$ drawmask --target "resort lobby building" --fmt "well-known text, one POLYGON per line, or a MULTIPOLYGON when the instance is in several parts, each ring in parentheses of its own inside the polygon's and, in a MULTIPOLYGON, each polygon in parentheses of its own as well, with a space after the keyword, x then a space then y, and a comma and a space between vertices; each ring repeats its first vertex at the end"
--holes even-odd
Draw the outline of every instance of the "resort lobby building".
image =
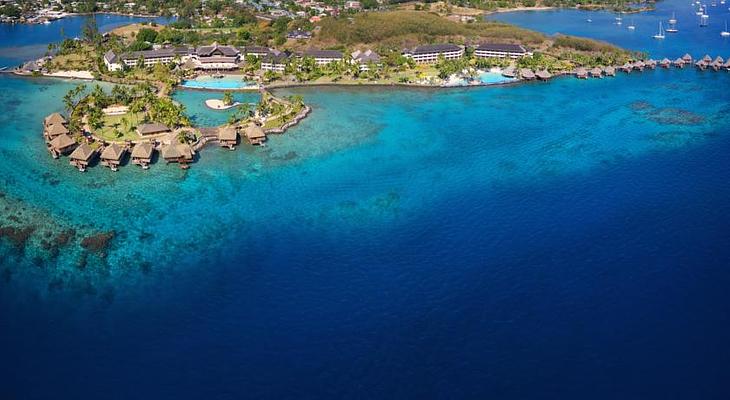
POLYGON ((425 45, 419 46, 411 50, 404 51, 403 55, 412 59, 419 64, 430 64, 437 63, 440 57, 447 60, 460 59, 464 54, 464 49, 460 46, 452 44, 434 44, 432 45, 425 45))

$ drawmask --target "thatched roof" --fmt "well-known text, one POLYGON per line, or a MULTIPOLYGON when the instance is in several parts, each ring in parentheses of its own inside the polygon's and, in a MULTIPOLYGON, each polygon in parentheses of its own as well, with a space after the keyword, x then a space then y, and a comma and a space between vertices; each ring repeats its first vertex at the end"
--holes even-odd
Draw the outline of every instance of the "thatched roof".
POLYGON ((146 135, 157 134, 166 132, 170 132, 170 128, 163 124, 154 122, 154 123, 143 124, 138 126, 137 130, 140 135, 146 135))
POLYGON ((218 136, 219 140, 231 141, 235 141, 237 138, 237 132, 235 127, 233 126, 226 126, 218 129, 218 136))
POLYGON ((682 58, 678 58, 673 62, 676 64, 684 64, 684 60, 682 58))
POLYGON ((56 112, 51 114, 46 117, 45 117, 44 121, 45 125, 63 124, 67 123, 65 119, 60 113, 56 112))
POLYGON ((716 63, 722 64, 724 61, 724 60, 721 56, 717 56, 714 61, 716 63))
POLYGON ((264 138, 266 137, 265 133, 262 128, 257 125, 253 124, 249 124, 245 129, 244 132, 245 136, 249 139, 257 139, 264 138))
POLYGON ((191 147, 187 144, 172 143, 162 147, 161 152, 163 158, 167 160, 173 160, 178 159, 182 157, 188 160, 192 160, 193 156, 193 152, 191 147))
POLYGON ((125 148, 115 143, 113 143, 104 149, 101 154, 101 159, 108 160, 119 161, 127 150, 125 148))
POLYGON ((73 160, 84 161, 89 161, 95 152, 88 144, 82 143, 73 151, 69 157, 73 160))
POLYGON ((692 57, 689 53, 685 54, 682 58, 682 60, 686 62, 690 62, 692 61, 692 57))
POLYGON ((551 75, 547 70, 540 70, 535 73, 535 74, 538 78, 543 79, 548 79, 552 77, 552 73, 551 75))
POLYGON ((148 159, 152 157, 152 154, 154 149, 151 143, 140 143, 135 145, 132 151, 131 156, 134 158, 148 159))
POLYGON ((587 70, 581 66, 574 71, 575 75, 580 76, 584 76, 588 74, 587 70))
POLYGON ((669 64, 672 62, 667 58, 665 58, 661 60, 661 64, 669 64))
POLYGON ((604 68, 604 72, 607 74, 614 74, 615 72, 615 68, 612 66, 608 66, 604 68))
POLYGON ((62 134, 53 139, 49 144, 56 150, 61 150, 73 145, 77 143, 70 137, 66 134, 62 134))
POLYGON ((702 59, 702 61, 706 62, 708 63, 712 61, 712 59, 709 55, 705 55, 702 59))
POLYGON ((535 77, 534 73, 531 69, 523 68, 524 69, 520 69, 520 76, 524 79, 531 79, 535 77))
POLYGON ((509 67, 507 67, 502 73, 503 76, 513 78, 515 77, 515 68, 511 66, 509 67))
POLYGON ((64 134, 68 134, 69 130, 63 125, 58 123, 51 125, 46 128, 46 134, 51 137, 55 137, 64 134))

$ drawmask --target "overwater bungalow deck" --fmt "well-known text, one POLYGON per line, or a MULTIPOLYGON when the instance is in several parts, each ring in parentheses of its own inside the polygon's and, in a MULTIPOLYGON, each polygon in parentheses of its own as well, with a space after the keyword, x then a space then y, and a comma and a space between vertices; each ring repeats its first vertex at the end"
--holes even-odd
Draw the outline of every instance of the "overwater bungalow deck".
POLYGON ((604 68, 604 72, 605 76, 608 76, 613 77, 616 75, 616 71, 615 67, 611 66, 608 66, 604 68))
POLYGON ((578 67, 574 72, 574 75, 579 79, 587 79, 588 77, 588 73, 586 69, 582 67, 578 67))
POLYGON ((652 59, 650 59, 645 62, 645 66, 650 69, 655 69, 657 65, 657 61, 652 59))
POLYGON ((253 145, 263 145, 266 140, 266 135, 262 128, 256 124, 250 123, 244 130, 244 134, 248 142, 253 145))
POLYGON ((693 61, 693 57, 689 54, 687 53, 681 58, 684 63, 687 64, 691 64, 693 61))
POLYGON ((65 119, 60 113, 56 112, 51 114, 44 118, 44 126, 46 127, 58 124, 63 125, 67 124, 65 119))
POLYGON ((626 63, 620 67, 620 70, 626 73, 631 73, 631 72, 633 69, 633 65, 630 63, 626 63))
POLYGON ((709 64, 709 63, 703 60, 700 60, 695 63, 695 66, 699 69, 703 71, 706 70, 709 64))
POLYGON ((218 140, 221 146, 229 148, 230 150, 234 150, 238 140, 238 133, 236 127, 230 125, 223 127, 219 128, 218 133, 218 140))
POLYGON ((83 143, 78 146, 75 149, 69 156, 70 160, 70 164, 75 167, 81 172, 85 172, 89 164, 97 152, 87 144, 83 143))
POLYGON ((43 134, 44 134, 44 138, 48 141, 52 140, 56 137, 65 134, 69 134, 69 131, 66 126, 60 123, 55 123, 57 124, 47 125, 45 128, 43 134))
POLYGON ((154 151, 154 146, 148 142, 139 143, 134 146, 131 153, 132 163, 136 165, 140 165, 144 170, 149 169, 149 165, 151 164, 154 151))
POLYGON ((677 58, 673 63, 673 64, 676 68, 680 68, 680 69, 684 68, 685 62, 682 58, 677 58))
POLYGON ((122 146, 115 143, 113 143, 105 148, 101 153, 100 158, 101 159, 100 164, 103 166, 109 167, 114 172, 118 171, 118 168, 121 163, 122 159, 127 152, 127 148, 122 146))

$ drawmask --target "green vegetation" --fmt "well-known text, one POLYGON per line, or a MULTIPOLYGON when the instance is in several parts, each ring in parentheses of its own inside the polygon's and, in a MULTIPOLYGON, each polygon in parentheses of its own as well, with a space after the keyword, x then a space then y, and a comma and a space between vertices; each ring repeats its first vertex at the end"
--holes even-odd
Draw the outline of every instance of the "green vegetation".
POLYGON ((137 112, 139 113, 129 113, 122 115, 103 115, 101 122, 100 127, 94 131, 95 135, 105 140, 110 141, 140 140, 140 137, 136 130, 137 126, 145 122, 145 113, 137 112))

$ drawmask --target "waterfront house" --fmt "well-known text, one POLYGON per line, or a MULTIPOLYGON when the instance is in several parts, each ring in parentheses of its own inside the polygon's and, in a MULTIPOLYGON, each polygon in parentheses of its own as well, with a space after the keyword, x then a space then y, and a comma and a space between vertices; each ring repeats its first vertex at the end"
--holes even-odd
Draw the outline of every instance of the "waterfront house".
POLYGON ((66 154, 70 151, 76 146, 77 142, 73 140, 68 134, 63 134, 56 137, 49 142, 48 146, 49 150, 54 158, 58 158, 59 155, 66 154))
POLYGON ((574 72, 575 76, 579 79, 587 79, 588 77, 588 72, 585 68, 581 67, 578 67, 574 72))
POLYGON ((708 64, 712 62, 712 58, 708 55, 705 55, 702 59, 702 61, 708 64))
POLYGON ((546 81, 552 77, 552 75, 546 70, 538 70, 535 74, 536 78, 540 80, 546 81))
POLYGON ((239 67, 240 56, 241 52, 236 48, 232 46, 221 45, 215 44, 208 46, 201 46, 196 49, 195 55, 195 59, 198 65, 198 69, 207 70, 233 70, 239 67))
POLYGON ((521 78, 524 80, 531 80, 535 79, 535 75, 533 71, 531 69, 523 68, 524 69, 520 69, 519 73, 521 78))
POLYGON ((595 78, 602 78, 603 72, 602 68, 598 67, 594 67, 590 72, 590 75, 595 78))
POLYGON ((677 58, 673 63, 675 67, 679 68, 683 68, 685 64, 685 61, 681 58, 677 58))
POLYGON ((154 122, 153 123, 142 124, 137 127, 137 131, 140 136, 145 136, 161 134, 171 132, 170 128, 163 124, 154 122))
POLYGON ((235 126, 230 125, 223 127, 219 128, 218 133, 218 138, 219 142, 222 147, 227 147, 231 150, 233 150, 235 145, 237 144, 238 134, 235 126))
POLYGON ((154 148, 152 144, 148 142, 140 143, 135 145, 132 151, 131 155, 133 164, 140 165, 144 169, 148 169, 152 159, 154 148))
POLYGON ((96 152, 95 150, 91 148, 88 144, 82 143, 74 149, 74 151, 69 155, 71 165, 79 169, 80 172, 85 172, 89 164, 96 152))
POLYGON ((290 39, 296 39, 294 40, 302 39, 304 40, 311 39, 312 35, 312 33, 308 31, 300 30, 294 30, 287 33, 287 38, 290 39))
POLYGON ((279 73, 283 73, 284 72, 289 61, 289 55, 285 53, 274 54, 272 53, 265 56, 261 59, 261 69, 265 71, 271 71, 279 73))
POLYGON ((628 63, 626 63, 620 67, 620 70, 624 72, 629 73, 633 70, 633 64, 626 62, 628 63))
POLYGON ((172 144, 164 145, 161 149, 161 154, 163 158, 169 163, 177 162, 181 164, 185 164, 192 161, 194 156, 194 152, 190 145, 186 144, 174 143, 170 143, 172 144))
POLYGON ((44 118, 44 125, 47 127, 51 125, 59 124, 60 125, 66 125, 66 120, 60 113, 56 112, 51 114, 44 118))
POLYGON ((311 49, 304 52, 303 56, 313 58, 318 66, 325 65, 329 64, 333 62, 337 62, 342 61, 343 55, 340 51, 332 50, 321 50, 311 49))
POLYGON ((657 62, 657 61, 653 59, 650 59, 645 62, 645 66, 650 69, 654 70, 656 68, 657 62))
POLYGON ((47 140, 51 140, 59 135, 68 134, 69 130, 62 124, 52 124, 54 125, 47 126, 44 130, 44 136, 47 140))
POLYGON ((667 58, 665 58, 660 61, 660 66, 665 69, 670 67, 671 65, 671 61, 667 58))
POLYGON ((369 71, 371 65, 380 66, 380 55, 369 49, 364 51, 357 50, 351 54, 352 60, 353 63, 358 65, 361 72, 369 71))
POLYGON ((474 56, 482 58, 506 58, 517 59, 528 55, 528 51, 523 46, 515 44, 487 43, 478 45, 474 50, 474 56))
POLYGON ((101 165, 109 167, 113 171, 117 171, 122 159, 126 152, 126 148, 119 145, 114 142, 103 150, 100 156, 101 161, 101 165))
POLYGON ((440 58, 447 60, 452 60, 461 58, 464 53, 464 49, 460 46, 452 44, 434 44, 419 46, 411 50, 404 51, 403 55, 414 60, 418 64, 434 64, 438 62, 440 58))
POLYGON ((687 54, 686 54, 682 57, 682 61, 686 64, 688 64, 692 63, 693 59, 691 55, 687 54))
POLYGON ((701 70, 704 70, 708 67, 709 63, 703 60, 700 60, 695 63, 695 65, 696 67, 701 70))
POLYGON ((616 75, 616 69, 612 66, 608 66, 604 68, 604 72, 605 76, 615 77, 614 76, 616 75))
POLYGON ((265 142, 266 138, 265 133, 261 127, 257 125, 252 123, 247 126, 244 130, 244 134, 248 142, 253 145, 261 145, 265 142))

